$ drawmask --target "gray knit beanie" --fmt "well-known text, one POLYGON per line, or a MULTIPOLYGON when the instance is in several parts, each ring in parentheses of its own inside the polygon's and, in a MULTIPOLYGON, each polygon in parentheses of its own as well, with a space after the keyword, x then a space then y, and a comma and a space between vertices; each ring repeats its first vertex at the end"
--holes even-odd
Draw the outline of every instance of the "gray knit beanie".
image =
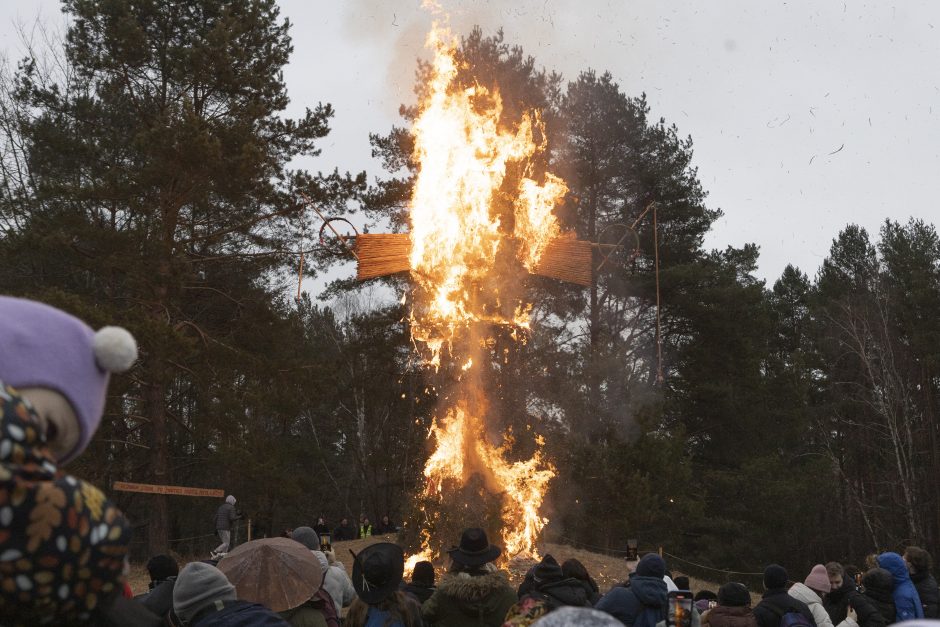
POLYGON ((320 540, 318 535, 315 530, 308 526, 302 526, 294 529, 291 533, 291 538, 313 551, 317 551, 320 550, 320 540))
POLYGON ((173 589, 173 608, 176 615, 184 624, 189 622, 198 611, 215 601, 232 601, 237 599, 236 589, 219 569, 203 562, 190 562, 180 572, 173 589))
POLYGON ((547 614, 534 622, 532 627, 623 627, 623 623, 612 616, 603 612, 589 608, 577 607, 562 607, 547 614))

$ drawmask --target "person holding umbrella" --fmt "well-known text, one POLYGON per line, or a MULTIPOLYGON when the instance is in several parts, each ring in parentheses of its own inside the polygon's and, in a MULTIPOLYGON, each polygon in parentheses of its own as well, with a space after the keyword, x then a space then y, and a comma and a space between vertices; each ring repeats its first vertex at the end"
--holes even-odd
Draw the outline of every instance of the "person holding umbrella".
POLYGON ((335 608, 329 596, 322 588, 324 573, 320 563, 310 550, 295 540, 279 537, 256 540, 243 544, 227 554, 218 564, 218 568, 233 585, 240 600, 261 604, 277 613, 293 627, 338 627, 339 623, 335 608))
POLYGON ((401 547, 391 543, 383 542, 368 546, 358 554, 353 553, 353 585, 358 596, 353 602, 343 624, 350 627, 419 627, 423 625, 421 617, 421 608, 411 596, 399 590, 404 570, 404 553, 401 547))

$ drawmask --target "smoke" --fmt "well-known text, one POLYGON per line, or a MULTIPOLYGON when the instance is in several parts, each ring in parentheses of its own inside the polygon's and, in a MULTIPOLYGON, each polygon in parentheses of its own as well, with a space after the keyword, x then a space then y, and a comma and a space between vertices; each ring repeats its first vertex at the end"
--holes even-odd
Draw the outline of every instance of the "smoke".
POLYGON ((429 59, 430 53, 424 47, 426 37, 434 21, 447 25, 455 35, 466 35, 477 25, 488 35, 504 28, 507 43, 521 45, 526 53, 535 56, 538 63, 572 76, 589 65, 584 53, 583 41, 571 36, 572 32, 588 33, 596 29, 589 26, 589 19, 574 0, 518 0, 510 3, 492 0, 473 1, 447 0, 351 0, 345 3, 344 34, 359 45, 377 47, 387 59, 385 71, 387 89, 403 103, 414 103, 413 90, 417 59, 429 59))

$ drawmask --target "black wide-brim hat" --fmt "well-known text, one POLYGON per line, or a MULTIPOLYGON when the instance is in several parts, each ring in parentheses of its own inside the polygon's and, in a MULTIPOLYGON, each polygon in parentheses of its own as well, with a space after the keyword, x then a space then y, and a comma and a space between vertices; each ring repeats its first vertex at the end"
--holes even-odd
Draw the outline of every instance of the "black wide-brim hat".
POLYGON ((496 559, 501 553, 501 548, 490 544, 484 530, 480 528, 468 528, 462 534, 459 546, 447 551, 452 560, 466 566, 480 566, 496 559))
POLYGON ((378 604, 394 593, 398 588, 402 580, 404 572, 404 553, 401 547, 392 543, 382 542, 368 546, 357 554, 351 551, 354 559, 352 575, 352 580, 355 591, 361 600, 370 605, 378 604))

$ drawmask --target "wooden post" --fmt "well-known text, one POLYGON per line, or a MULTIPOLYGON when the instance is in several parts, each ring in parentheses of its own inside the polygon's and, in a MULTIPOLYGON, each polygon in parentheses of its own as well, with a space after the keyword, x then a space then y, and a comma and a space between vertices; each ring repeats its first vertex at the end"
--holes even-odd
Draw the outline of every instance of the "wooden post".
POLYGON ((247 521, 247 542, 251 542, 252 540, 252 522, 250 518, 247 521))
POLYGON ((662 559, 663 555, 663 548, 661 545, 659 548, 659 555, 662 559))

